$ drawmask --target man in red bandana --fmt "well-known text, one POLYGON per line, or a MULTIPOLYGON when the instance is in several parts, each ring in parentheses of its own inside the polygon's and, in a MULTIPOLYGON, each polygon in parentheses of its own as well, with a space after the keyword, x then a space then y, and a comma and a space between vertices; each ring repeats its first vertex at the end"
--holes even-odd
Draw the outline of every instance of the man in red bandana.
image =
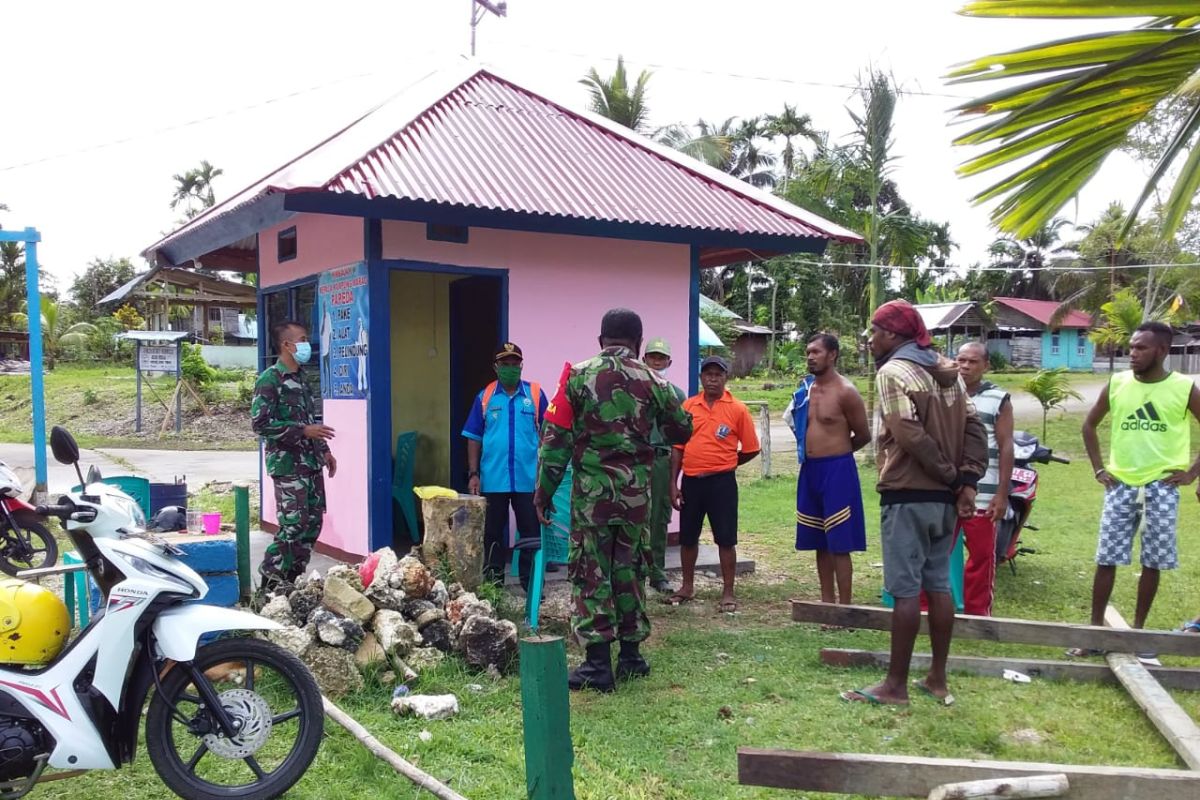
POLYGON ((945 671, 955 614, 949 586, 949 561, 957 517, 974 513, 975 486, 988 467, 986 431, 975 413, 955 363, 931 350, 931 338, 914 306, 898 299, 883 304, 872 317, 869 345, 877 366, 876 384, 880 421, 877 458, 885 589, 895 598, 889 670, 886 679, 875 686, 841 693, 846 701, 898 705, 908 705, 908 669, 920 622, 920 594, 923 588, 929 597, 929 625, 933 658, 929 674, 912 686, 945 706, 954 702, 946 683, 945 671))

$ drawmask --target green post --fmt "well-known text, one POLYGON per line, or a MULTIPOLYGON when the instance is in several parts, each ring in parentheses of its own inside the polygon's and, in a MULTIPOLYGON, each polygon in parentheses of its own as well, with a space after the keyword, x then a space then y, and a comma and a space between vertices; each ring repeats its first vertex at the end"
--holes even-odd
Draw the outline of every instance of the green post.
POLYGON ((251 596, 253 589, 251 581, 250 546, 249 536, 250 526, 249 488, 243 485, 237 485, 233 487, 235 506, 237 565, 240 598, 247 601, 251 596))
POLYGON ((565 646, 562 637, 534 636, 520 640, 520 671, 528 800, 574 800, 572 772, 573 750, 570 736, 569 707, 565 646))

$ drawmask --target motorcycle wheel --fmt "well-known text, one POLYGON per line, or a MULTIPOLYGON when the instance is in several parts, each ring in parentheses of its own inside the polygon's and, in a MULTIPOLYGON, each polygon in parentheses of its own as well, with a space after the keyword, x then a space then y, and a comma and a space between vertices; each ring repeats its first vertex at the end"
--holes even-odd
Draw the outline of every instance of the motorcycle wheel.
POLYGON ((148 755, 159 776, 174 793, 189 800, 270 800, 283 794, 304 774, 317 754, 323 734, 323 706, 319 688, 305 665, 293 654, 268 641, 251 638, 223 639, 198 649, 193 663, 206 677, 232 717, 243 724, 237 738, 226 738, 204 706, 188 670, 174 665, 149 703, 145 729, 148 755))
POLYGON ((54 566, 58 560, 58 547, 56 539, 38 519, 28 514, 16 514, 12 516, 17 529, 10 526, 7 519, 0 517, 0 571, 11 576, 16 576, 19 571, 54 566))

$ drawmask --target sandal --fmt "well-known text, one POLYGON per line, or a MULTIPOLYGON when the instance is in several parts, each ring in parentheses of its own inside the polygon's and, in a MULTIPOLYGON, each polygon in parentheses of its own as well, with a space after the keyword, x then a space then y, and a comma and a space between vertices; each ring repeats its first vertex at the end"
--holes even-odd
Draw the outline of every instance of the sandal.
POLYGON ((739 607, 736 601, 724 601, 719 604, 718 609, 719 613, 735 613, 739 607))
POLYGON ((849 703, 863 703, 871 705, 890 706, 904 706, 908 705, 907 701, 902 703, 893 703, 884 700, 872 693, 867 689, 857 689, 841 692, 839 695, 840 699, 849 703))
POLYGON ((682 594, 678 592, 676 592, 667 597, 663 598, 661 602, 667 605, 674 606, 679 606, 693 601, 694 596, 682 594))
POLYGON ((1180 631, 1188 633, 1200 633, 1200 623, 1196 620, 1192 620, 1185 622, 1180 626, 1180 631))
POLYGON ((948 707, 954 705, 955 701, 953 694, 948 691, 944 696, 939 696, 921 680, 912 680, 911 685, 921 693, 943 706, 948 707))
POLYGON ((1108 655, 1108 651, 1096 648, 1083 648, 1077 647, 1066 650, 1065 653, 1068 657, 1076 658, 1095 657, 1108 655))

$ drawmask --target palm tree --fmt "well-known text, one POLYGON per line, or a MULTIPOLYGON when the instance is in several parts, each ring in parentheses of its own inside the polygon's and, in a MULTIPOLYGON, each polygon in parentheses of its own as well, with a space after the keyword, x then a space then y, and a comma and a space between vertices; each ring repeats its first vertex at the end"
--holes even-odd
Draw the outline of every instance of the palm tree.
POLYGON ((591 110, 596 113, 635 131, 642 132, 649 121, 649 109, 647 105, 647 85, 652 73, 644 70, 640 73, 634 85, 630 87, 622 55, 618 56, 616 68, 612 76, 606 79, 600 76, 594 67, 579 82, 588 88, 591 98, 591 110))
POLYGON ((170 205, 173 210, 182 205, 186 219, 192 219, 204 210, 215 205, 215 194, 212 184, 215 179, 223 174, 223 170, 215 167, 206 160, 202 160, 199 167, 172 176, 176 186, 170 205))
POLYGON ((1047 421, 1049 411, 1057 407, 1061 407, 1067 399, 1082 399, 1081 395, 1070 387, 1070 380, 1065 366, 1049 370, 1043 369, 1027 380, 1023 386, 1024 390, 1035 397, 1043 408, 1043 430, 1041 440, 1045 444, 1047 435, 1047 421))
POLYGON ((1056 217, 1021 239, 1011 234, 1003 235, 993 241, 989 248, 993 267, 1001 267, 1007 270, 1003 293, 1031 299, 1052 299, 1050 275, 1042 270, 1056 265, 1065 266, 1076 251, 1075 247, 1062 241, 1062 230, 1071 224, 1068 219, 1056 217))
POLYGON ((714 168, 724 170, 732 159, 732 136, 727 132, 734 118, 730 118, 719 127, 700 119, 693 130, 690 126, 680 124, 671 125, 658 129, 653 136, 658 142, 681 152, 714 168))
POLYGON ((1189 211, 1200 183, 1200 151, 1195 135, 1200 129, 1200 84, 1196 41, 1200 36, 1200 7, 1197 3, 1138 0, 1099 3, 1088 0, 972 0, 959 12, 969 16, 1079 19, 1108 18, 1127 20, 1130 28, 1082 35, 985 57, 957 66, 948 77, 955 83, 1004 80, 1009 86, 958 106, 960 116, 982 118, 983 124, 954 140, 959 145, 991 145, 991 149, 967 161, 958 171, 967 176, 1020 162, 1016 169, 975 197, 976 202, 998 201, 991 218, 1000 230, 1025 239, 1045 224, 1092 179, 1108 155, 1125 144, 1131 131, 1167 104, 1180 109, 1173 122, 1173 135, 1125 219, 1123 232, 1128 232, 1146 201, 1183 155, 1170 195, 1164 204, 1163 236, 1171 237, 1189 211))
MULTIPOLYGON (((85 345, 91 335, 99 333, 99 328, 89 322, 80 322, 64 327, 65 319, 62 306, 52 298, 42 297, 40 302, 44 352, 48 369, 54 369, 59 353, 63 347, 85 345)), ((12 315, 15 322, 20 325, 28 325, 28 315, 23 311, 12 315)))
POLYGON ((820 135, 813 126, 810 114, 798 114, 796 107, 785 103, 783 111, 780 115, 770 115, 766 116, 767 135, 772 138, 779 137, 783 138, 785 143, 782 153, 783 179, 784 192, 794 172, 795 152, 793 141, 795 137, 805 138, 816 144, 820 144, 820 135))

